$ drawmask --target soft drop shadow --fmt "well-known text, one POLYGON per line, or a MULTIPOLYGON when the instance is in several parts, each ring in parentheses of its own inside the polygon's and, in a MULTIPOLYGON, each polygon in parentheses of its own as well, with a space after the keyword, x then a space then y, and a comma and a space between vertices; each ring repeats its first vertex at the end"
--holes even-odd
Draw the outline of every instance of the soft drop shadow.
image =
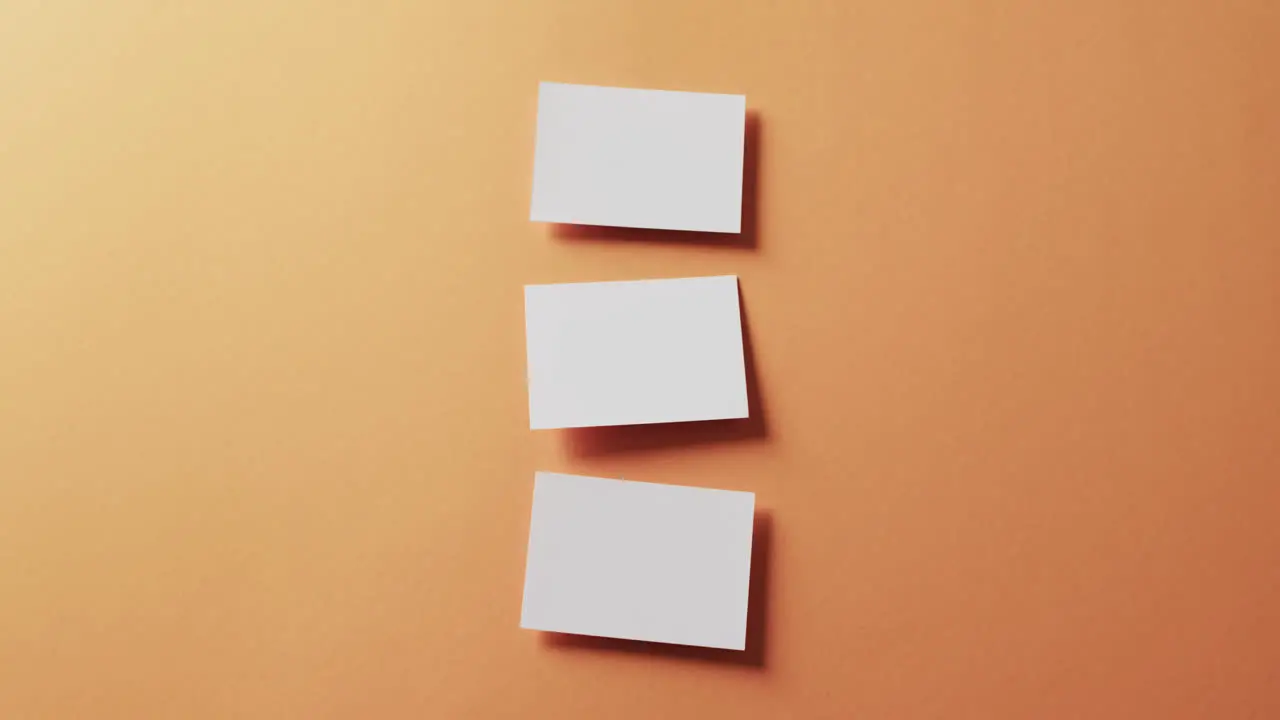
POLYGON ((665 448, 712 443, 735 442, 766 439, 769 434, 764 403, 754 356, 745 303, 740 292, 740 309, 746 386, 749 416, 745 418, 684 422, 574 428, 563 430, 563 436, 570 454, 582 457, 638 452, 665 448))
POLYGON ((758 225, 758 209, 761 120, 756 111, 749 110, 746 116, 744 133, 743 180, 741 233, 726 233, 633 228, 555 223, 551 224, 552 235, 559 239, 570 241, 635 241, 653 243, 687 244, 742 249, 755 249, 759 246, 758 225))
POLYGON ((769 596, 769 577, 773 538, 773 521, 768 511, 758 511, 754 519, 745 649, 741 651, 548 632, 542 633, 544 646, 556 650, 630 653, 647 655, 657 660, 664 658, 740 666, 762 669, 766 666, 767 629, 769 596))

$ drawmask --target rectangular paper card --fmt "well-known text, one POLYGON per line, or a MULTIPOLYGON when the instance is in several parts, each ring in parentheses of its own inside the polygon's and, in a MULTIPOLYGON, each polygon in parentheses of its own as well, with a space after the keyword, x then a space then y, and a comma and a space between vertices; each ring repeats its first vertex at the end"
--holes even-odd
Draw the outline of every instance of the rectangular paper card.
POLYGON ((658 423, 748 417, 748 407, 737 276, 711 277, 525 286, 525 300, 530 426, 536 429, 658 423))
POLYGON ((745 642, 755 497, 753 493, 647 483, 539 472, 535 480, 521 623, 527 629, 737 650, 745 650, 745 642))
POLYGON ((539 92, 531 217, 533 221, 642 228, 740 233, 745 127, 745 95, 736 95, 633 89, 542 82, 539 92))

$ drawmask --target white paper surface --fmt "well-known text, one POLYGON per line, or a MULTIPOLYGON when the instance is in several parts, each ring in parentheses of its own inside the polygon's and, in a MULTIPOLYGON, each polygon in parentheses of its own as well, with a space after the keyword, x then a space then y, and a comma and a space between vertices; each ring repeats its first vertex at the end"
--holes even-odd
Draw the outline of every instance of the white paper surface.
POLYGON ((740 232, 746 96, 618 88, 542 82, 539 91, 531 221, 732 233, 740 232))
POLYGON ((736 276, 525 286, 525 300, 530 426, 534 429, 658 423, 748 417, 748 406, 737 280, 736 276))
POLYGON ((755 497, 753 493, 656 484, 540 472, 536 474, 523 601, 521 627, 538 630, 739 650, 745 649, 745 641, 755 497))

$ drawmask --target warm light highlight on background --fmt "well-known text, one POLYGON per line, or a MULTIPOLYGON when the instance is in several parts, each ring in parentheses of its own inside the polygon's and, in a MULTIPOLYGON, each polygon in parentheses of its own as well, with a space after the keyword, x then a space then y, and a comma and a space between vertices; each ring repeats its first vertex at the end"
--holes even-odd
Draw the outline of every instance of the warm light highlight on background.
POLYGON ((0 719, 264 718, 951 718, 1232 719, 1280 717, 1280 8, 1274 0, 1013 0, 529 2, 14 2, 0 5, 0 719), (560 642, 517 628, 534 469, 754 491, 769 520, 763 644, 749 660, 620 644, 560 642), (738 273, 763 419, 617 432, 529 432, 524 384, 523 283, 738 273), (746 94, 757 121, 755 226, 745 241, 559 230, 527 222, 538 80, 746 94))

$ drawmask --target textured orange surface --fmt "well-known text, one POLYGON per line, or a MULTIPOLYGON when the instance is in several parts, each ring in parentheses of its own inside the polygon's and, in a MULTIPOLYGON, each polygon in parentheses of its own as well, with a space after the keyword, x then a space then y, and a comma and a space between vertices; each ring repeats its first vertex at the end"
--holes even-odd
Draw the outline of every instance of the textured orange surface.
POLYGON ((0 5, 0 719, 558 718, 1084 718, 1280 718, 1280 5, 1272 0, 1002 0, 386 2, 15 1, 0 5), (538 469, 755 491, 762 514, 750 650, 741 656, 544 636, 517 628, 533 470, 538 469), (527 431, 521 296, 524 283, 727 273, 740 274, 760 416, 746 422, 571 433, 527 431), (553 228, 527 222, 537 81, 543 80, 744 93, 755 114, 753 230, 743 238, 553 228))

